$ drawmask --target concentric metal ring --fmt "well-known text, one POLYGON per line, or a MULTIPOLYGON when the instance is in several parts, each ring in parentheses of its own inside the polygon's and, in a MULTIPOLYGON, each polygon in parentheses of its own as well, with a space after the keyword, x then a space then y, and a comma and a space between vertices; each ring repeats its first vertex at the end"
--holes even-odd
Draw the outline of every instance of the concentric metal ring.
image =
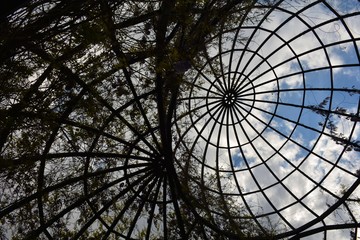
POLYGON ((359 134, 360 53, 359 3, 355 1, 287 1, 208 1, 196 1, 196 6, 178 0, 172 7, 170 1, 45 1, 34 1, 1 19, 0 50, 0 113, 6 115, 0 118, 0 183, 0 238, 38 239, 197 239, 282 238, 299 239, 348 239, 349 234, 359 237, 360 215, 358 208, 360 176, 359 134), (227 11, 231 16, 222 16, 222 11, 227 11))

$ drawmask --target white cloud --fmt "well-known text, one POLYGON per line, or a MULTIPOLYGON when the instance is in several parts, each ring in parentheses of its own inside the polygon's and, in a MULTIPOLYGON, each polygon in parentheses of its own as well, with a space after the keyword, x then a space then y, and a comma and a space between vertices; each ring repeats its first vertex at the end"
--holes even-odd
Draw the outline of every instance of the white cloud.
MULTIPOLYGON (((288 103, 301 106, 304 96, 309 102, 309 90, 304 93, 303 88, 312 87, 317 79, 304 78, 301 74, 302 69, 330 68, 331 66, 344 64, 347 60, 346 53, 350 54, 354 44, 326 48, 312 51, 324 44, 332 43, 350 38, 342 22, 335 21, 320 27, 316 26, 336 16, 322 4, 317 4, 301 14, 301 18, 315 29, 303 35, 302 32, 308 27, 296 17, 276 32, 280 37, 274 35, 267 39, 271 33, 261 30, 257 31, 246 50, 242 49, 234 54, 233 63, 225 62, 224 65, 231 65, 231 69, 240 72, 248 77, 249 85, 256 92, 254 107, 244 121, 238 112, 241 122, 236 122, 234 127, 230 127, 228 132, 223 128, 215 127, 213 134, 209 135, 214 122, 206 127, 201 134, 206 138, 210 137, 212 143, 217 145, 219 139, 220 146, 239 146, 230 150, 216 151, 215 147, 208 147, 204 162, 216 168, 216 154, 222 162, 221 167, 230 170, 230 162, 236 160, 242 162, 236 167, 239 171, 230 176, 229 181, 233 181, 235 176, 249 205, 254 206, 253 210, 255 214, 272 212, 271 219, 279 218, 266 198, 278 209, 285 208, 281 213, 295 227, 303 225, 316 216, 307 209, 301 203, 305 204, 312 211, 319 215, 328 209, 328 204, 333 204, 336 200, 330 193, 338 195, 341 190, 341 184, 350 185, 356 180, 354 176, 334 165, 340 159, 339 166, 349 171, 360 169, 360 157, 358 151, 343 152, 343 146, 335 142, 331 137, 323 136, 318 139, 319 125, 313 129, 320 114, 310 111, 306 113, 309 119, 301 122, 310 128, 308 129, 298 127, 291 139, 287 140, 295 125, 288 120, 273 119, 270 126, 280 131, 285 137, 265 125, 270 121, 271 115, 277 103, 277 91, 280 86, 281 96, 279 103, 288 103), (323 180, 321 185, 325 190, 314 184, 323 180), (293 88, 300 88, 300 91, 285 91, 293 88), (259 191, 259 187, 264 190, 266 197, 259 191), (282 180, 284 185, 280 184, 277 179, 282 180), (298 203, 296 198, 303 199, 298 203), (286 42, 295 37, 294 41, 286 42), (234 132, 238 133, 237 140, 234 132), (279 80, 279 86, 275 83, 279 80), (304 146, 307 150, 300 147, 304 146)), ((272 31, 291 15, 275 11, 270 20, 265 22, 260 26, 272 31)), ((348 120, 341 119, 335 123, 340 131, 347 137, 353 126, 348 120)), ((360 27, 357 23, 358 16, 344 20, 357 37, 360 32, 360 27)), ((338 68, 333 73, 347 74, 358 78, 356 69, 338 68)), ((346 232, 331 232, 331 239, 345 239, 346 232)), ((320 72, 317 77, 327 79, 326 87, 330 87, 330 73, 320 72)), ((346 217, 346 214, 339 216, 332 214, 328 217, 335 223, 340 222, 339 217, 346 217)), ((243 31, 241 36, 250 36, 253 30, 248 22, 248 29, 243 31)), ((239 194, 234 183, 227 182, 234 194, 239 194)), ((334 7, 343 7, 342 1, 330 1, 334 7)), ((197 148, 205 150, 205 143, 198 139, 197 148)), ((300 108, 291 106, 283 109, 293 109, 296 118, 300 108)), ((359 126, 353 134, 352 139, 358 139, 360 132, 359 126)), ((195 139, 196 131, 188 132, 189 139, 195 139)), ((341 101, 336 94, 332 98, 333 104, 341 101)), ((198 121, 197 128, 201 129, 206 121, 198 121)), ((281 116, 287 111, 278 109, 276 113, 281 116)), ((294 11, 302 6, 292 6, 288 8, 294 11)), ((315 95, 314 101, 321 99, 320 95, 315 95)), ((318 236, 312 236, 306 239, 317 239, 318 236)), ((345 86, 337 82, 339 88, 345 86)), ((230 61, 228 56, 222 60, 230 61)), ((203 93, 198 96, 207 96, 203 93)), ((242 44, 236 46, 243 48, 242 44)))

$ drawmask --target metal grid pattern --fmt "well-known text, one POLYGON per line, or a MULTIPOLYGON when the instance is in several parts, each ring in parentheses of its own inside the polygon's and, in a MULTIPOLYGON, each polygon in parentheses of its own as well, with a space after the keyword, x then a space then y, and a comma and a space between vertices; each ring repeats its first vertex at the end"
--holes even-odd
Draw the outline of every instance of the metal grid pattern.
POLYGON ((164 9, 171 9, 171 4, 159 1, 94 1, 79 3, 35 1, 2 20, 1 57, 2 94, 1 99, 2 126, 0 130, 1 164, 0 232, 3 238, 52 239, 120 239, 326 239, 357 238, 360 216, 358 207, 359 197, 359 117, 360 29, 357 25, 360 15, 358 1, 345 4, 340 1, 279 1, 269 2, 235 1, 228 5, 220 1, 214 18, 195 8, 194 18, 200 27, 203 19, 219 27, 212 34, 193 33, 181 25, 160 26, 169 17, 164 9), (242 16, 227 24, 218 20, 220 13, 233 8, 242 16), (198 35, 193 38, 184 36, 184 32, 198 35), (172 46, 166 54, 164 42, 172 46))

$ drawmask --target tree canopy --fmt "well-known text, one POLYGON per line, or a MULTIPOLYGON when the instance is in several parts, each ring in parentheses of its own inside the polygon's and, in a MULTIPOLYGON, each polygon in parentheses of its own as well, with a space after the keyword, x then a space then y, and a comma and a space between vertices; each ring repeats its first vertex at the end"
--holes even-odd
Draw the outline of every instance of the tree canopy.
MULTIPOLYGON (((261 47, 267 42, 255 42, 255 31, 265 31, 260 24, 272 21, 271 13, 285 9, 286 1, 222 0, 180 0, 158 1, 125 0, 117 1, 102 0, 68 1, 36 0, 23 2, 17 8, 11 5, 0 23, 0 192, 0 238, 19 239, 248 239, 271 239, 295 236, 300 233, 285 217, 273 218, 259 210, 255 214, 256 203, 247 201, 248 195, 236 178, 247 146, 257 149, 255 139, 261 139, 274 150, 272 154, 292 165, 290 158, 279 148, 266 137, 268 128, 296 145, 291 133, 287 136, 273 124, 277 118, 320 135, 324 135, 342 147, 339 154, 358 151, 359 147, 355 129, 359 112, 339 106, 331 108, 337 92, 353 97, 359 94, 358 86, 308 87, 284 87, 278 81, 296 74, 268 76, 266 72, 275 72, 276 66, 282 66, 281 60, 254 80, 250 75, 273 60, 275 51, 262 58, 259 50, 251 51, 253 42, 261 47), (306 104, 304 96, 301 103, 286 102, 283 93, 322 91, 332 95, 318 104, 306 104), (303 111, 322 118, 321 126, 315 127, 299 120, 303 111), (297 120, 282 114, 276 105, 292 106, 301 112, 297 120), (347 119, 350 133, 341 132, 335 119, 347 119), (257 58, 257 64, 247 76, 240 68, 251 69, 251 60, 257 58), (231 158, 224 171, 223 154, 231 158), (243 60, 230 70, 237 57, 243 60), (253 56, 246 60, 245 51, 252 52, 253 56), (242 29, 253 29, 254 33, 248 34, 242 29), (213 120, 214 126, 206 128, 213 120), (252 124, 256 120, 260 125, 252 124)), ((343 195, 351 198, 360 180, 356 179, 357 172, 344 169, 354 179, 343 195)), ((300 16, 305 9, 322 2, 295 1, 304 8, 293 12, 293 18, 300 16)), ((329 158, 312 153, 314 147, 301 143, 300 148, 323 161, 330 162, 329 158)), ((327 194, 337 199, 332 208, 342 205, 345 201, 316 183, 327 194)), ((287 47, 293 40, 283 40, 275 30, 265 34, 278 37, 287 47)), ((258 157, 267 167, 271 159, 255 150, 258 157)), ((359 40, 347 30, 352 37, 342 43, 356 45, 359 40)), ((338 18, 343 21, 359 14, 355 12, 338 18)), ((351 216, 353 222, 346 227, 358 227, 357 217, 351 216)), ((359 67, 358 58, 355 63, 340 65, 344 67, 359 67)), ((301 53, 284 63, 301 58, 307 53, 301 53)), ((242 163, 252 170, 250 158, 242 163)), ((277 214, 281 208, 273 206, 277 214)), ((277 179, 284 189, 286 184, 277 179)), ((330 63, 325 69, 334 69, 330 63)))

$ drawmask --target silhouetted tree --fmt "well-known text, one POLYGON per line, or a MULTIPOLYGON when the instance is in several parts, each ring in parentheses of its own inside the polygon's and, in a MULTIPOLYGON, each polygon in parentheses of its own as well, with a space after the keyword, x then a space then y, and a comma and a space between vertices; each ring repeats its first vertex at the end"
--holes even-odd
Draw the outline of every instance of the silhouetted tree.
MULTIPOLYGON (((158 1, 139 1, 135 0, 115 1, 102 0, 70 1, 57 1, 35 0, 28 3, 2 20, 0 31, 0 170, 1 186, 0 209, 1 237, 15 239, 67 239, 71 238, 94 239, 110 237, 157 239, 195 239, 199 237, 206 239, 236 238, 241 239, 271 235, 250 220, 230 218, 234 211, 239 212, 239 207, 228 208, 231 204, 231 200, 213 195, 207 188, 208 182, 198 189, 185 182, 192 172, 179 172, 174 163, 173 142, 174 130, 172 126, 179 96, 190 87, 186 72, 203 64, 208 58, 209 47, 216 44, 215 37, 236 27, 243 22, 253 20, 262 15, 264 10, 249 11, 257 1, 180 0, 158 1), (222 218, 217 218, 205 204, 217 205, 222 218), (229 223, 218 222, 229 214, 229 223), (199 195, 194 198, 186 195, 197 191, 199 195)), ((256 4, 272 5, 273 1, 263 1, 256 4)))

